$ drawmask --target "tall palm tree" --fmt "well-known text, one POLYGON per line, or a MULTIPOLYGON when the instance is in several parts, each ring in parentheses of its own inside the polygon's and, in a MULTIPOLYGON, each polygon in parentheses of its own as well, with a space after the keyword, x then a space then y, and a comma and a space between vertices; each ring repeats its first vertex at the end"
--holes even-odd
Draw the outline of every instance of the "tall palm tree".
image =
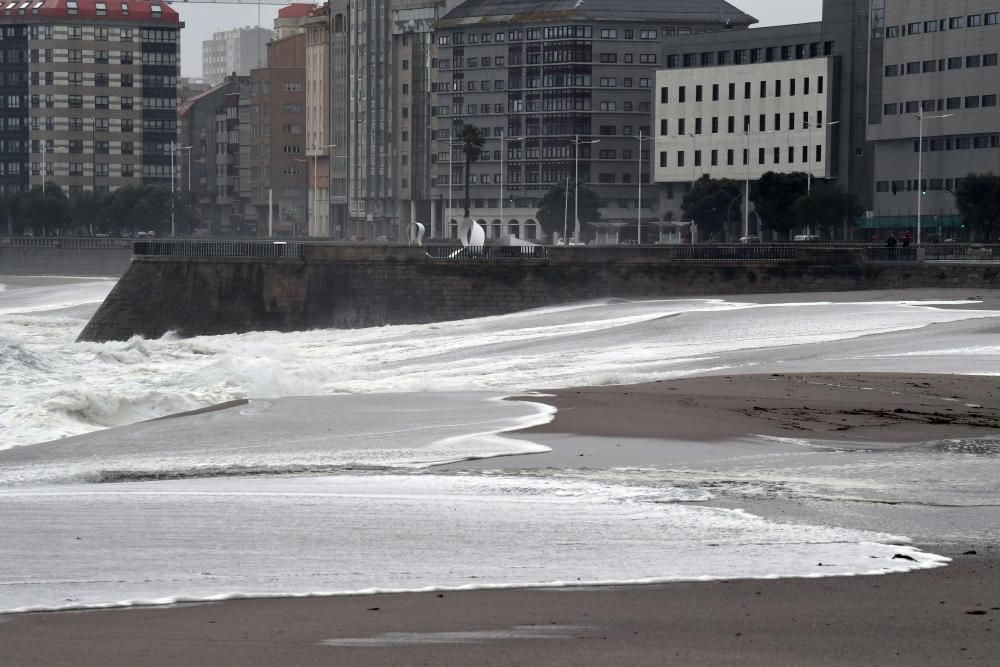
POLYGON ((471 163, 479 159, 484 140, 480 130, 476 125, 465 124, 459 132, 457 137, 461 143, 465 158, 464 191, 464 217, 468 218, 470 214, 470 169, 471 163))

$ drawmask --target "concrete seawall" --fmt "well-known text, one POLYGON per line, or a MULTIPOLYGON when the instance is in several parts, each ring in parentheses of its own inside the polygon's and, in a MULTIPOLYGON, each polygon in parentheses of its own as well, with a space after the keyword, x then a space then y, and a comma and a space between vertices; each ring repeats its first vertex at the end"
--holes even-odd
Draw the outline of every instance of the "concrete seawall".
POLYGON ((6 239, 0 239, 0 275, 48 275, 71 276, 120 276, 128 269, 132 256, 132 243, 128 240, 70 239, 6 239))
POLYGON ((548 248, 548 260, 532 264, 429 260, 422 247, 306 245, 300 258, 263 258, 162 256, 136 257, 79 338, 88 341, 122 340, 136 334, 156 338, 171 330, 186 336, 265 330, 285 331, 425 323, 503 314, 531 308, 597 298, 669 297, 739 294, 931 287, 1000 288, 1000 264, 864 263, 856 250, 802 248, 791 261, 742 263, 731 261, 675 261, 661 248, 548 248))

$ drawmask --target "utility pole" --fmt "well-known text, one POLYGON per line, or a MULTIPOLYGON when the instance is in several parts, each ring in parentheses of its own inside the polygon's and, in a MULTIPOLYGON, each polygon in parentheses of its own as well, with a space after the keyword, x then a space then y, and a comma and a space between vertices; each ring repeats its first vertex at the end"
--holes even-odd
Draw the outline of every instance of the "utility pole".
POLYGON ((916 227, 917 231, 916 242, 919 247, 921 243, 922 217, 922 199, 924 194, 923 190, 922 175, 922 158, 924 150, 923 139, 923 123, 925 119, 930 120, 947 118, 955 114, 946 114, 934 116, 926 116, 922 111, 916 114, 912 114, 919 120, 918 147, 918 170, 917 189, 917 210, 916 227))
POLYGON ((578 134, 575 134, 573 142, 575 147, 574 152, 574 176, 575 180, 574 185, 574 200, 575 222, 574 243, 580 243, 580 237, 579 202, 578 200, 579 180, 579 168, 578 170, 579 146, 582 144, 592 145, 600 142, 600 140, 596 140, 580 141, 578 134))
POLYGON ((171 238, 176 238, 175 217, 175 161, 176 143, 172 140, 170 145, 171 163, 171 238))

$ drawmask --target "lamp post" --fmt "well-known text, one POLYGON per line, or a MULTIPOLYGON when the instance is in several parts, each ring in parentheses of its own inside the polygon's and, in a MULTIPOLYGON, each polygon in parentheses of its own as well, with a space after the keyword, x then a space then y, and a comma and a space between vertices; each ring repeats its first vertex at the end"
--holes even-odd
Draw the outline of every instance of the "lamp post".
MULTIPOLYGON (((749 199, 750 177, 750 166, 752 158, 750 148, 750 138, 752 134, 771 134, 780 133, 775 131, 751 132, 749 122, 745 128, 746 147, 745 152, 745 180, 744 203, 744 212, 743 237, 749 237, 749 199)), ((760 222, 758 219, 758 235, 760 231, 760 222)))
POLYGON ((499 206, 500 232, 502 236, 506 228, 504 223, 503 204, 504 161, 506 150, 506 145, 508 141, 518 141, 525 138, 523 136, 519 137, 506 137, 503 129, 500 127, 500 136, 498 137, 501 147, 500 172, 500 180, 499 195, 500 193, 499 206))
POLYGON ((580 243, 580 231, 579 208, 578 198, 579 182, 578 160, 579 154, 579 145, 590 145, 595 144, 600 142, 600 140, 593 140, 581 141, 578 134, 575 134, 573 141, 575 147, 574 152, 574 212, 575 220, 574 243, 580 243))
POLYGON ((171 147, 170 151, 171 159, 171 229, 171 238, 176 237, 175 230, 175 161, 176 145, 175 141, 171 141, 171 147))
POLYGON ((950 117, 955 114, 947 114, 932 116, 926 116, 922 111, 912 115, 919 120, 918 146, 918 168, 917 191, 917 214, 916 225, 917 233, 916 242, 919 247, 921 243, 922 215, 922 199, 923 195, 922 174, 922 156, 924 151, 923 140, 923 123, 925 119, 930 120, 950 117))
MULTIPOLYGON (((651 137, 644 137, 641 128, 637 137, 633 136, 638 142, 637 158, 638 168, 637 222, 637 244, 641 244, 642 222, 641 214, 642 198, 642 150, 643 142, 651 140, 651 137)), ((694 160, 694 156, 692 154, 692 164, 694 160)))
POLYGON ((814 161, 812 157, 814 147, 812 143, 812 132, 814 125, 823 128, 833 126, 839 124, 841 121, 831 121, 824 124, 822 123, 812 123, 808 121, 806 123, 809 133, 807 157, 808 162, 807 177, 807 193, 811 193, 811 184, 814 161))
POLYGON ((750 177, 750 163, 751 159, 750 148, 750 128, 749 121, 745 129, 746 140, 745 163, 745 180, 744 203, 744 211, 743 238, 749 237, 749 199, 750 177))
POLYGON ((461 142, 454 142, 452 137, 438 139, 438 141, 447 142, 449 147, 449 158, 448 163, 449 167, 448 182, 449 186, 448 197, 448 209, 446 212, 444 224, 446 229, 450 231, 450 222, 446 219, 450 217, 450 212, 453 206, 453 154, 455 145, 462 145, 461 142))

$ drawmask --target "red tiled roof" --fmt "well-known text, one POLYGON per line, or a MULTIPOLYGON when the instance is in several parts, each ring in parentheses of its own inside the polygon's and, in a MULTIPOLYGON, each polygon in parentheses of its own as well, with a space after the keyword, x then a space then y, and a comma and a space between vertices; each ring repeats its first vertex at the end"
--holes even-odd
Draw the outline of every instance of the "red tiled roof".
POLYGON ((315 4, 303 3, 294 3, 279 9, 278 18, 300 18, 308 16, 311 11, 315 8, 315 4))
POLYGON ((9 17, 30 19, 36 17, 83 19, 93 19, 99 21, 137 21, 146 22, 153 21, 176 24, 180 22, 178 13, 166 3, 155 0, 0 0, 0 20, 9 17), (71 13, 75 5, 76 11, 71 13), (154 13, 154 8, 160 9, 154 13))

